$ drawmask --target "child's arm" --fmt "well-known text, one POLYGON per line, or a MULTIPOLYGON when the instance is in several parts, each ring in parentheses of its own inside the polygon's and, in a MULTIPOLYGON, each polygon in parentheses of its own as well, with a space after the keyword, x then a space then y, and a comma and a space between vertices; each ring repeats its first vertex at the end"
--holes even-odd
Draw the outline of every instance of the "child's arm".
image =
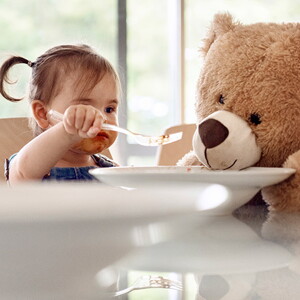
POLYGON ((91 106, 85 105, 76 105, 68 108, 66 111, 62 122, 48 129, 22 148, 18 154, 12 161, 10 165, 10 183, 12 183, 24 180, 40 180, 46 175, 65 154, 69 150, 71 146, 78 142, 83 138, 94 138, 100 130, 103 122, 103 117, 100 112, 91 106))

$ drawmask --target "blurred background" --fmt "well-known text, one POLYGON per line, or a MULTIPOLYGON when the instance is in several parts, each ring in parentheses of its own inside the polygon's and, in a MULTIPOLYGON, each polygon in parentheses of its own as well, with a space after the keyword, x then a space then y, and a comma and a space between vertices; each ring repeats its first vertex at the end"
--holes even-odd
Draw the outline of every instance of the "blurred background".
MULTIPOLYGON (((1 62, 11 54, 23 56, 33 61, 46 50, 54 45, 69 43, 86 43, 91 45, 111 61, 120 74, 123 87, 123 96, 119 118, 120 125, 137 132, 154 135, 162 134, 165 128, 182 123, 195 123, 194 98, 196 82, 201 66, 201 57, 198 52, 201 41, 205 36, 214 14, 218 12, 230 12, 235 18, 243 23, 264 22, 288 22, 299 21, 300 9, 300 0, 159 0, 63 0, 0 0, 0 58, 1 62)), ((121 134, 114 150, 117 161, 124 165, 155 165, 156 148, 137 145, 133 140, 121 134)), ((27 100, 15 103, 0 98, 0 117, 30 116, 27 100)), ((23 65, 13 68, 12 79, 19 81, 11 90, 12 95, 21 97, 25 95, 31 70, 23 65)))

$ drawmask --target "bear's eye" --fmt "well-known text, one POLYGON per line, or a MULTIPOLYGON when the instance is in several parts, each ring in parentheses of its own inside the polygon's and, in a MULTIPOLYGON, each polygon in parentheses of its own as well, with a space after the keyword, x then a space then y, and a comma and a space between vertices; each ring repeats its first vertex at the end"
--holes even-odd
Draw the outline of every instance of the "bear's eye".
POLYGON ((219 100, 220 105, 221 104, 225 104, 225 99, 223 95, 220 95, 219 100))
POLYGON ((258 113, 255 113, 251 114, 249 118, 250 122, 256 125, 260 124, 261 122, 261 118, 259 114, 258 113))

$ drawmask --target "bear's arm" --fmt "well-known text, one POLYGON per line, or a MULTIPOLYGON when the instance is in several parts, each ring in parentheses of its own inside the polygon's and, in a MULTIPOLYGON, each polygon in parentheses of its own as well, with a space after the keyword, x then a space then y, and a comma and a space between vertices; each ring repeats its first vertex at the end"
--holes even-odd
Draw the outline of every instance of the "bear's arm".
POLYGON ((179 166, 204 166, 198 159, 195 154, 194 151, 190 151, 190 152, 186 154, 178 161, 176 165, 179 166))
POLYGON ((300 212, 300 149, 298 151, 288 157, 288 158, 282 167, 289 168, 293 168, 297 172, 286 180, 278 184, 264 188, 262 192, 264 200, 270 205, 270 210, 281 211, 289 211, 291 212, 296 211, 300 212))

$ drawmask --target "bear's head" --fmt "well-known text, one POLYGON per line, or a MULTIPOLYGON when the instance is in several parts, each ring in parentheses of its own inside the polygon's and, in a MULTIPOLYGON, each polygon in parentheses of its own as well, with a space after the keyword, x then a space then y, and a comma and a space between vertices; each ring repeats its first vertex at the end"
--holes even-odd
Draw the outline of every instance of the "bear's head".
POLYGON ((198 125, 193 138, 193 146, 196 156, 203 164, 212 169, 242 169, 249 166, 272 167, 278 167, 282 165, 288 156, 300 149, 300 24, 294 23, 281 24, 269 23, 260 23, 245 25, 233 21, 232 16, 228 14, 216 14, 203 47, 204 63, 197 83, 196 106, 197 121, 198 125))

